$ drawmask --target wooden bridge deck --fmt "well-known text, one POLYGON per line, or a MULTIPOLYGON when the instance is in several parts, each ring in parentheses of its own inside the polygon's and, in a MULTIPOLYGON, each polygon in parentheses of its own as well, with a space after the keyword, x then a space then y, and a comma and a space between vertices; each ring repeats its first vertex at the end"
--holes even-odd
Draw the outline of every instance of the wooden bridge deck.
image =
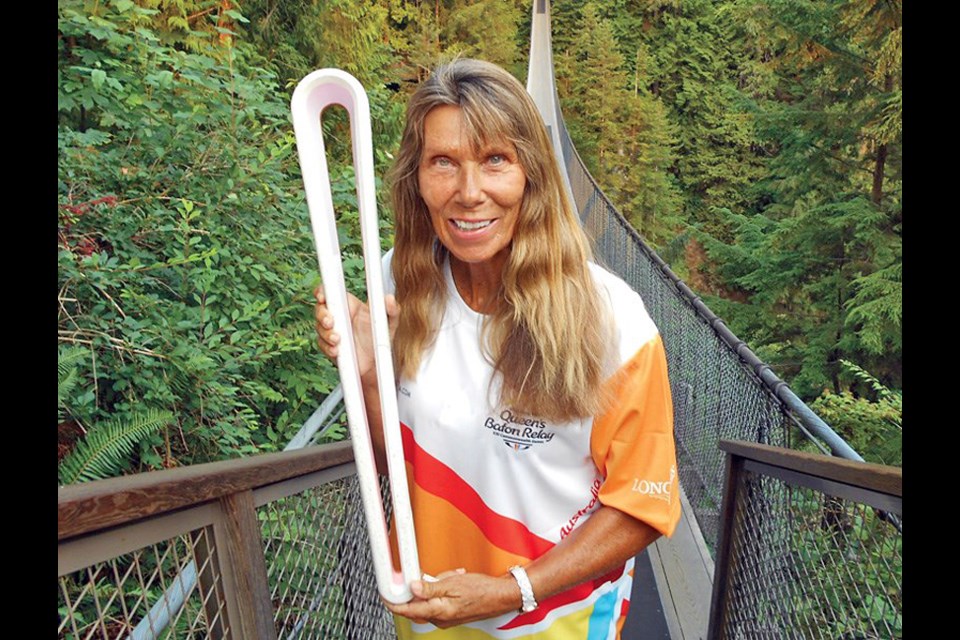
POLYGON ((630 611, 623 632, 623 640, 703 640, 707 634, 714 570, 714 563, 693 514, 693 510, 681 487, 682 516, 673 537, 663 538, 637 557, 630 611))

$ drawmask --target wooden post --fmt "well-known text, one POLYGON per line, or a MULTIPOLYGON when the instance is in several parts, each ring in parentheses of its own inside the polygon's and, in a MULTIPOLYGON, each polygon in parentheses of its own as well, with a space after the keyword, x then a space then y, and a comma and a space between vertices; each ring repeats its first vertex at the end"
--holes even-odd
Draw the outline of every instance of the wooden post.
POLYGON ((221 570, 224 576, 224 585, 228 592, 227 602, 233 601, 237 604, 230 611, 230 625, 236 637, 264 640, 275 640, 277 635, 273 617, 274 612, 270 594, 260 526, 256 514, 252 491, 246 490, 235 494, 223 496, 219 500, 221 511, 221 526, 216 528, 216 544, 221 560, 221 570), (232 599, 229 595, 230 590, 234 591, 232 599))
POLYGON ((728 576, 731 571, 730 564, 732 560, 732 536, 737 504, 737 492, 743 471, 744 459, 727 451, 725 482, 716 559, 707 640, 720 640, 723 636, 723 627, 728 599, 726 593, 728 576))
POLYGON ((225 628, 229 628, 228 614, 224 599, 224 587, 222 583, 217 583, 215 572, 220 570, 221 565, 215 546, 211 544, 214 534, 213 526, 208 526, 190 533, 197 573, 198 587, 206 618, 208 637, 212 640, 222 640, 225 636, 225 628))

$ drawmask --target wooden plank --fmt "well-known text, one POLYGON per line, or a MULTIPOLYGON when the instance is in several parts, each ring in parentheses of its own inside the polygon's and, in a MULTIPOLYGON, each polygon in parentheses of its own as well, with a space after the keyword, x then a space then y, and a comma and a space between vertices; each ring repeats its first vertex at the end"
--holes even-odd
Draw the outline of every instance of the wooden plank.
POLYGON ((744 471, 749 474, 774 478, 790 486, 806 488, 817 493, 870 506, 877 509, 898 515, 902 514, 902 497, 836 481, 779 466, 769 464, 762 462, 735 457, 743 462, 744 471))
POLYGON ((713 575, 713 561, 697 524, 692 507, 681 487, 680 496, 682 510, 681 519, 672 537, 659 539, 651 548, 651 560, 667 623, 674 640, 702 640, 706 637, 713 575))
POLYGON ((205 504, 168 514, 163 514, 122 526, 94 535, 74 537, 68 540, 60 541, 58 545, 58 577, 74 572, 100 562, 106 561, 151 545, 166 541, 187 532, 204 527, 214 521, 217 516, 217 508, 215 504, 205 504))
POLYGON ((684 640, 683 630, 675 604, 670 596, 669 583, 664 568, 659 546, 662 538, 647 548, 651 563, 651 567, 659 597, 671 640, 684 640))
POLYGON ((780 467, 891 495, 902 497, 902 468, 848 460, 826 455, 803 452, 767 445, 737 441, 721 440, 719 444, 720 449, 734 455, 780 467))
POLYGON ((222 574, 231 574, 232 579, 224 582, 227 589, 226 599, 235 603, 234 610, 230 612, 231 626, 240 638, 256 638, 260 640, 273 640, 277 638, 273 615, 266 564, 263 553, 263 544, 259 522, 257 518, 252 491, 248 490, 219 498, 223 526, 215 528, 217 554, 223 561, 220 566, 222 574))
POLYGON ((220 498, 229 494, 267 485, 353 461, 352 443, 343 442, 297 450, 133 475, 63 487, 58 490, 58 541, 79 535, 220 498))
POLYGON ((672 636, 664 615, 663 606, 653 572, 651 559, 652 545, 639 553, 634 559, 633 582, 631 590, 629 611, 621 632, 621 640, 671 640, 672 636))

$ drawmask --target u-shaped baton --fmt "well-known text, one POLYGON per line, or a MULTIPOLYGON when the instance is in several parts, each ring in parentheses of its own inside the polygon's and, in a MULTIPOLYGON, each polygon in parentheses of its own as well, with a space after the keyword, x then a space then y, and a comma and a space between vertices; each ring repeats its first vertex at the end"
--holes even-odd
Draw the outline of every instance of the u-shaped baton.
POLYGON ((292 116, 314 238, 327 304, 341 338, 338 361, 361 494, 379 592, 390 603, 405 603, 411 599, 410 582, 421 577, 400 432, 395 382, 385 304, 375 192, 374 169, 369 103, 364 89, 354 77, 339 69, 321 69, 308 74, 296 87, 291 100, 292 116), (385 445, 393 508, 393 526, 397 534, 401 572, 394 569, 369 428, 364 403, 349 314, 320 115, 325 108, 335 104, 343 106, 349 114, 359 216, 379 387, 385 445))

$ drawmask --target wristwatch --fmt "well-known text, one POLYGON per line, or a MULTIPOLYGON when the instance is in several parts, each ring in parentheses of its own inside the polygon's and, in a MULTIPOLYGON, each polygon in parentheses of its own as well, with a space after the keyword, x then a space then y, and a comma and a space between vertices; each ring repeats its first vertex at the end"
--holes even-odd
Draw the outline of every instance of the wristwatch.
POLYGON ((537 610, 538 604, 534 596, 533 589, 530 581, 524 568, 518 565, 510 567, 509 571, 516 580, 520 589, 522 604, 519 610, 522 614, 537 610))

